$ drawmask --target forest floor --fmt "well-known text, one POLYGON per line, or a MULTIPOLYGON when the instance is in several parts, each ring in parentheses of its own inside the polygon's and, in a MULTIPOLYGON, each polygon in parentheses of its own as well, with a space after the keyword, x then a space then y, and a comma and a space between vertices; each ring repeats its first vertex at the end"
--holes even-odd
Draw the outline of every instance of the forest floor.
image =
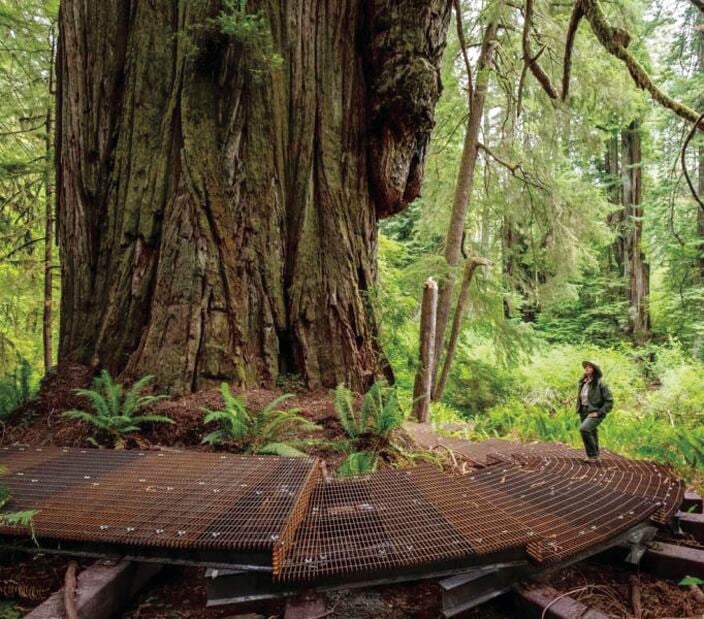
MULTIPOLYGON (((89 447, 90 428, 60 414, 72 408, 85 408, 85 403, 73 393, 74 389, 89 386, 91 371, 83 366, 71 366, 47 378, 38 396, 15 412, 0 432, 0 444, 56 445, 74 447, 89 447)), ((203 569, 167 567, 134 602, 133 606, 124 614, 125 619, 157 619, 225 618, 250 612, 263 617, 282 616, 283 604, 275 601, 265 605, 206 608, 206 587, 203 569)), ((430 580, 396 585, 334 592, 328 595, 329 617, 368 619, 432 618, 441 615, 441 597, 438 583, 430 580)), ((564 570, 544 581, 561 593, 575 592, 574 597, 612 617, 632 617, 629 582, 632 571, 596 559, 564 570)), ((203 423, 203 408, 221 408, 222 399, 218 389, 156 403, 153 411, 171 417, 175 424, 150 426, 126 446, 140 449, 177 448, 212 451, 212 447, 201 445, 202 438, 208 431, 203 423)), ((0 619, 20 617, 60 587, 68 559, 40 556, 0 566, 0 619)), ((321 427, 305 437, 317 440, 308 452, 325 460, 329 470, 334 470, 344 456, 328 445, 344 438, 329 392, 321 390, 312 392, 297 392, 285 405, 299 408, 306 417, 321 427)), ((704 616, 704 604, 684 587, 640 573, 643 619, 704 616)), ((514 607, 512 596, 504 596, 463 615, 468 618, 499 619, 522 616, 514 607)), ((243 394, 251 410, 257 410, 284 392, 280 390, 255 389, 243 394)))

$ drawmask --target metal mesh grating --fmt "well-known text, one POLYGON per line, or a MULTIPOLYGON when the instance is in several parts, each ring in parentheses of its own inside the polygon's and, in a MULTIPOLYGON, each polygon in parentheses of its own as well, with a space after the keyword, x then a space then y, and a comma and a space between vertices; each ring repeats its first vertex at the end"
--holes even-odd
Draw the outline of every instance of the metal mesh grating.
MULTIPOLYGON (((253 552, 270 553, 273 576, 286 581, 306 582, 434 565, 479 564, 490 559, 530 556, 539 563, 554 563, 610 538, 649 517, 662 524, 670 519, 682 501, 684 486, 662 466, 650 462, 632 461, 607 452, 599 465, 583 463, 581 452, 561 444, 537 443, 526 445, 493 439, 482 445, 451 438, 483 467, 461 478, 452 478, 428 466, 405 470, 383 470, 367 477, 323 482, 317 461, 305 458, 285 458, 187 452, 147 452, 48 448, 42 449, 0 448, 0 465, 9 469, 0 482, 11 490, 11 510, 35 509, 34 529, 38 538, 126 545, 192 551, 253 552)), ((0 533, 16 535, 28 532, 5 527, 0 533)), ((269 563, 267 556, 257 555, 259 562, 269 563)))
POLYGON ((617 458, 606 458, 597 464, 584 462, 580 459, 556 457, 524 456, 519 459, 525 467, 533 469, 541 474, 554 473, 565 479, 579 481, 593 488, 606 488, 621 494, 649 499, 657 503, 658 508, 652 516, 652 520, 660 524, 665 524, 670 521, 681 504, 684 496, 684 485, 682 481, 671 474, 666 467, 657 463, 617 458))
MULTIPOLYGON (((510 462, 514 460, 532 456, 549 457, 567 457, 581 460, 584 456, 584 451, 559 443, 548 443, 544 442, 524 443, 499 439, 490 439, 479 442, 471 442, 465 440, 439 437, 438 441, 441 445, 463 456, 478 467, 490 466, 499 462, 510 462)), ((602 449, 602 459, 617 460, 624 462, 628 462, 625 458, 602 449)))
POLYGON ((287 580, 308 581, 336 575, 359 574, 464 558, 509 550, 521 552, 530 539, 530 533, 520 522, 502 510, 463 490, 455 480, 429 467, 420 467, 410 470, 383 470, 363 478, 322 483, 314 490, 308 516, 301 525, 290 553, 284 560, 281 578, 287 580))
POLYGON ((538 562, 552 563, 560 561, 601 542, 648 518, 657 508, 657 504, 651 500, 614 491, 606 486, 594 485, 573 479, 569 479, 557 473, 541 470, 525 470, 513 465, 501 465, 486 468, 460 478, 460 483, 472 494, 501 507, 536 533, 527 548, 529 555, 538 562))
MULTIPOLYGON (((13 496, 9 508, 16 510, 38 510, 33 522, 35 535, 52 539, 135 544, 154 547, 241 550, 250 549, 269 550, 284 543, 292 536, 287 526, 299 508, 298 504, 316 483, 317 462, 306 458, 287 458, 191 453, 59 449, 29 450, 3 448, 0 452, 0 465, 6 466, 10 472, 1 480, 13 496)), ((0 528, 1 533, 18 533, 16 529, 0 528)))

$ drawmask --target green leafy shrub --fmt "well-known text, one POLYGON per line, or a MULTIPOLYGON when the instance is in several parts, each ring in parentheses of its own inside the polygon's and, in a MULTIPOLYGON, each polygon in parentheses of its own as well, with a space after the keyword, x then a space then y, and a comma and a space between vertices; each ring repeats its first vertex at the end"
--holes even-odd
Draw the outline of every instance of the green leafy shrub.
POLYGON ((373 437, 382 442, 387 442, 392 432, 403 424, 406 416, 399 402, 396 390, 383 381, 377 381, 364 396, 360 410, 356 410, 353 394, 345 385, 338 385, 334 393, 334 404, 338 419, 348 437, 355 440, 359 439, 366 435, 373 437))
POLYGON ((576 400, 577 381, 583 373, 581 362, 585 359, 590 359, 599 364, 614 395, 616 406, 624 406, 637 403, 646 389, 639 367, 629 355, 617 350, 592 346, 582 346, 560 345, 540 352, 533 356, 532 360, 520 368, 519 392, 524 403, 538 406, 554 412, 562 408, 573 408, 576 400))
POLYGON ((0 381, 0 419, 7 417, 11 412, 31 398, 35 394, 31 385, 32 369, 30 364, 23 358, 13 372, 0 381))
POLYGON ((275 52, 269 23, 263 10, 249 11, 247 5, 247 0, 224 0, 222 9, 215 21, 221 32, 237 41, 250 55, 251 59, 262 67, 271 66, 280 66, 284 59, 275 52))
POLYGON ((456 361, 452 368, 449 381, 445 391, 444 400, 453 408, 463 411, 466 415, 478 413, 498 404, 506 399, 515 391, 518 378, 515 372, 495 360, 488 342, 470 343, 467 337, 462 337, 459 343, 456 361))
POLYGON ((359 436, 367 431, 369 421, 364 415, 365 410, 364 406, 360 412, 356 410, 353 393, 343 384, 339 384, 334 392, 334 407, 339 421, 346 435, 351 439, 357 439, 359 436))
POLYGON ((227 384, 223 383, 220 388, 225 407, 221 410, 205 410, 204 424, 219 423, 219 428, 205 436, 202 442, 211 445, 229 445, 245 453, 272 454, 282 456, 303 456, 302 452, 294 447, 291 443, 296 440, 298 430, 318 429, 318 426, 299 414, 300 410, 296 408, 284 409, 279 408, 280 404, 294 396, 287 394, 273 400, 260 411, 255 413, 248 410, 244 400, 233 395, 227 384))
POLYGON ((375 471, 377 464, 377 455, 368 451, 362 451, 349 454, 345 461, 338 467, 337 472, 339 477, 361 476, 366 475, 375 471))
POLYGON ((93 381, 92 389, 78 389, 73 392, 89 400, 93 406, 93 411, 73 410, 65 412, 64 416, 90 424, 97 434, 87 440, 96 445, 108 443, 116 448, 123 448, 129 434, 139 431, 141 426, 146 423, 175 423, 165 415, 137 414, 167 396, 141 395, 153 378, 152 376, 145 376, 139 380, 125 393, 122 385, 114 382, 109 372, 104 369, 93 381))

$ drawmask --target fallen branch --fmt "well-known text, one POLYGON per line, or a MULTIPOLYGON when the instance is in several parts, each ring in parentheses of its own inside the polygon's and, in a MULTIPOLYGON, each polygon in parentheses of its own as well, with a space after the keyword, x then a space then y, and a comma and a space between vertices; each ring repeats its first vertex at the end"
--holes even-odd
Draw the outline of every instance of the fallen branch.
POLYGON ((702 603, 704 602, 704 593, 697 584, 691 584, 688 588, 693 597, 699 602, 702 603))
POLYGON ((77 611, 75 602, 76 584, 76 575, 77 565, 75 561, 71 561, 68 566, 65 576, 64 583, 64 604, 66 615, 68 619, 80 619, 77 611))
POLYGON ((629 582, 630 596, 632 609, 636 619, 640 619, 642 615, 641 592, 639 578, 635 575, 631 575, 629 578, 629 582))

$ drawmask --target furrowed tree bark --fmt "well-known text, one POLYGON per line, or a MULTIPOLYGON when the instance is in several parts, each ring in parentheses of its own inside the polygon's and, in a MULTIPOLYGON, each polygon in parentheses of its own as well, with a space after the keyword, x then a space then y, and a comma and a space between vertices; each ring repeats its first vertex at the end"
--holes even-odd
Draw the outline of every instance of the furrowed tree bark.
MULTIPOLYGON (((605 164, 608 186, 607 194, 609 202, 620 207, 608 215, 608 223, 615 235, 610 248, 610 267, 618 276, 621 282, 625 281, 625 266, 626 254, 624 230, 624 223, 625 213, 623 205, 623 179, 620 166, 620 142, 618 132, 613 131, 606 142, 605 164)), ((622 294, 620 287, 618 295, 622 294)))
POLYGON ((484 258, 472 256, 466 260, 463 277, 458 297, 457 305, 454 314, 452 326, 446 354, 443 362, 443 366, 433 392, 433 400, 438 400, 442 397, 454 359, 461 329, 462 323, 466 313, 469 299, 469 291, 476 269, 480 266, 487 266, 491 263, 484 258))
POLYGON ((634 121, 622 133, 622 154, 623 196, 625 220, 625 277, 627 296, 630 306, 631 327, 634 339, 638 342, 642 342, 650 336, 650 319, 648 306, 649 296, 649 268, 642 250, 643 215, 642 198, 642 170, 640 122, 634 121))
POLYGON ((57 188, 63 289, 59 357, 104 367, 125 377, 154 373, 160 387, 186 393, 224 380, 242 386, 273 383, 281 373, 299 373, 310 387, 347 383, 357 389, 368 384, 387 367, 377 343, 375 320, 366 295, 376 277, 377 220, 400 211, 419 194, 435 104, 440 93, 439 68, 449 22, 450 0, 258 0, 246 4, 248 12, 261 12, 272 51, 283 60, 276 62, 245 35, 225 34, 213 21, 224 8, 220 0, 95 1, 63 0, 60 12, 61 33, 57 63, 57 188))
POLYGON ((430 277, 425 283, 422 296, 419 339, 419 365, 416 375, 414 387, 412 415, 420 422, 427 422, 429 418, 429 413, 432 391, 435 336, 438 298, 438 284, 430 277))
POLYGON ((480 54, 475 72, 476 82, 469 106, 470 112, 468 119, 453 200, 451 215, 445 242, 444 257, 450 271, 450 276, 442 280, 439 285, 436 335, 434 349, 434 371, 436 373, 444 346, 445 332, 448 326, 454 286, 454 270, 460 262, 466 218, 470 203, 474 180, 474 172, 478 155, 479 133, 492 65, 498 26, 498 18, 491 21, 485 30, 480 54))

